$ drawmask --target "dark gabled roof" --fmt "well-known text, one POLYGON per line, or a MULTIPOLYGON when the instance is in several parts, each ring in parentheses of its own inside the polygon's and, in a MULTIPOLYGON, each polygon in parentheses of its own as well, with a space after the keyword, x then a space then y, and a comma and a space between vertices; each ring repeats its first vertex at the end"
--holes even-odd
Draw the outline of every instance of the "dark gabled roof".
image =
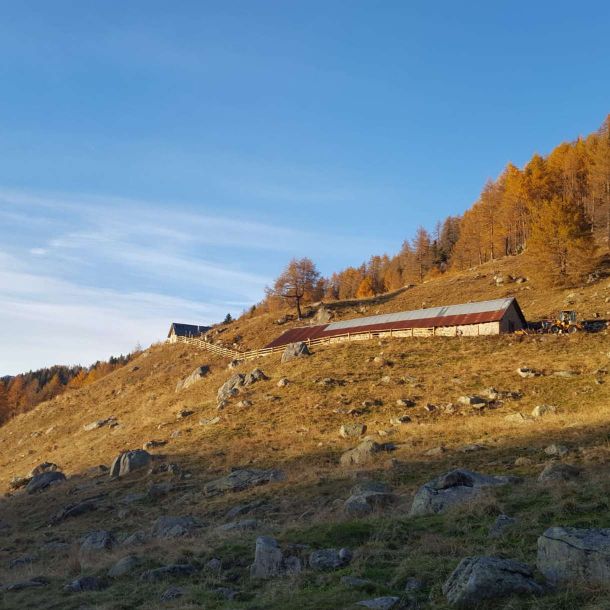
POLYGON ((501 320, 512 305, 525 326, 525 319, 517 302, 513 297, 494 300, 392 313, 345 320, 328 324, 290 329, 266 346, 267 348, 280 346, 295 342, 335 336, 352 332, 356 333, 361 332, 434 327, 454 326, 492 322, 501 320))
POLYGON ((176 336, 183 336, 187 337, 192 336, 197 336, 205 333, 212 328, 209 326, 204 326, 180 323, 175 323, 175 322, 171 324, 168 334, 168 338, 172 335, 172 331, 176 336))

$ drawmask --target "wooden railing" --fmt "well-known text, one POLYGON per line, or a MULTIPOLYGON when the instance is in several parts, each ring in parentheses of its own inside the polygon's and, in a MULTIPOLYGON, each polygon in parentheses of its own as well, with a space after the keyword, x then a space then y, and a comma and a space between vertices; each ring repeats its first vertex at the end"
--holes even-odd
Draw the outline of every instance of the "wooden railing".
MULTIPOLYGON (((358 331, 303 341, 309 346, 326 345, 338 342, 357 340, 362 341, 382 337, 432 336, 436 335, 436 328, 428 328, 406 329, 402 328, 373 331, 358 331)), ((191 337, 176 337, 177 342, 193 345, 229 359, 247 360, 266 356, 284 351, 288 344, 269 348, 263 348, 252 350, 242 351, 217 345, 199 338, 191 337)))

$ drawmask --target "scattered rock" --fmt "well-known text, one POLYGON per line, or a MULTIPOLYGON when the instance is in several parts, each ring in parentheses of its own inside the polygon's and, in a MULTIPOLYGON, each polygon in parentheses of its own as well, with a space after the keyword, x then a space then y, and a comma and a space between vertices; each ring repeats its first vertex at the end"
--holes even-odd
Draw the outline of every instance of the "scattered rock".
POLYGON ((208 418, 203 418, 199 421, 199 425, 204 426, 208 426, 213 425, 220 422, 221 418, 217 416, 216 417, 208 418))
POLYGON ((143 449, 146 450, 152 449, 164 446, 167 444, 167 440, 152 440, 145 442, 143 445, 143 449))
POLYGON ((40 588, 49 585, 50 581, 46 578, 41 576, 38 576, 27 580, 21 581, 4 586, 2 590, 6 592, 16 592, 27 589, 34 588, 40 588))
POLYGON ((504 514, 500 514, 495 521, 491 526, 488 534, 489 538, 498 538, 502 537, 505 533, 517 523, 517 520, 504 514))
POLYGON ((359 518, 369 515, 375 510, 387 507, 397 499, 388 486, 383 483, 377 482, 369 482, 357 485, 351 490, 351 496, 344 502, 344 510, 348 515, 359 518))
POLYGON ((369 589, 374 588, 374 584, 371 580, 365 579, 360 578, 352 576, 341 576, 340 582, 347 587, 357 589, 369 589))
POLYGON ((362 402, 361 405, 364 408, 368 408, 378 406, 382 406, 383 404, 382 400, 376 399, 367 399, 362 402))
POLYGON ((43 462, 32 469, 29 476, 32 478, 43 473, 48 472, 54 472, 60 470, 57 464, 49 462, 43 462))
POLYGON ((193 517, 189 516, 161 516, 153 524, 151 532, 153 537, 167 539, 188 536, 193 534, 200 525, 199 521, 193 517))
POLYGON ((444 454, 447 450, 445 447, 441 445, 442 446, 435 447, 425 451, 423 455, 430 456, 438 456, 444 454))
POLYGON ((552 444, 543 449, 545 453, 550 456, 556 456, 561 457, 569 453, 569 448, 564 445, 552 444))
POLYGON ((524 457, 520 457, 515 460, 514 465, 517 466, 529 466, 533 464, 533 462, 530 458, 524 457))
POLYGON ((97 420, 83 426, 84 431, 90 431, 104 427, 108 426, 110 427, 114 427, 118 425, 118 420, 114 417, 107 417, 109 418, 97 420))
POLYGON ((283 377, 278 381, 277 386, 278 387, 285 387, 289 385, 290 383, 289 379, 285 377, 283 377))
POLYGON ((91 499, 86 500, 68 505, 60 510, 50 521, 50 525, 56 525, 67 519, 76 517, 89 512, 93 511, 97 509, 97 503, 91 499))
POLYGON ((339 434, 342 438, 358 438, 366 433, 367 427, 365 424, 354 423, 350 424, 346 424, 342 425, 340 429, 339 434))
POLYGON ((139 530, 129 535, 122 541, 121 545, 127 547, 141 545, 145 544, 149 542, 149 536, 144 530, 139 530))
POLYGON ((458 403, 463 405, 472 406, 484 406, 487 404, 487 400, 479 396, 473 395, 466 395, 458 397, 458 403))
POLYGON ((232 532, 251 531, 255 530, 259 528, 259 522, 255 519, 242 519, 244 520, 235 521, 220 525, 216 529, 222 532, 232 532))
POLYGON ((516 371, 519 376, 523 378, 532 378, 541 376, 542 372, 538 370, 527 367, 519 367, 516 371))
POLYGON ((515 482, 515 477, 497 476, 490 476, 481 474, 463 469, 457 469, 446 473, 435 479, 426 483, 418 489, 414 497, 410 513, 412 516, 429 515, 444 512, 450 508, 470 502, 479 497, 485 488, 504 485, 515 482))
POLYGON ((285 363, 298 358, 306 357, 312 355, 306 343, 302 342, 296 342, 288 345, 284 351, 281 358, 281 362, 285 363))
POLYGON ((557 414, 557 407, 552 405, 537 405, 532 411, 531 415, 536 418, 539 418, 551 414, 557 414))
POLYGON ((236 373, 229 378, 219 389, 217 393, 217 400, 220 405, 221 402, 228 401, 232 397, 238 394, 240 389, 244 384, 245 376, 240 373, 236 373))
POLYGON ((385 367, 388 363, 388 362, 384 357, 380 356, 377 356, 373 358, 373 362, 376 366, 381 367, 385 367))
POLYGON ((238 492, 256 486, 262 485, 270 482, 283 480, 284 476, 282 471, 274 469, 267 470, 255 469, 236 469, 226 476, 209 482, 204 487, 205 494, 209 496, 229 492, 238 492))
POLYGON ((108 576, 112 578, 118 578, 126 575, 132 572, 140 566, 142 562, 138 556, 132 555, 127 555, 116 562, 108 571, 108 576))
POLYGON ((158 499, 167 495, 175 488, 172 482, 166 481, 168 482, 150 483, 147 488, 147 497, 154 500, 158 499))
POLYGON ((109 474, 110 478, 115 478, 124 476, 129 474, 133 471, 149 467, 153 457, 146 451, 142 449, 136 449, 123 452, 116 457, 111 466, 109 474))
POLYGON ((412 418, 407 415, 403 415, 397 417, 391 418, 390 422, 392 425, 399 426, 408 424, 412 422, 412 418))
POLYGON ((550 583, 555 586, 562 585, 584 585, 590 587, 607 587, 610 582, 610 528, 602 529, 581 529, 569 527, 550 527, 538 539, 537 567, 550 583))
POLYGON ((10 560, 8 564, 9 569, 17 569, 34 563, 35 559, 32 555, 25 555, 20 557, 10 560))
POLYGON ((79 550, 81 555, 92 554, 111 550, 116 542, 114 535, 110 531, 104 530, 97 530, 85 534, 81 539, 80 549, 79 550))
POLYGON ((308 563, 311 568, 318 571, 330 571, 338 569, 348 564, 351 559, 351 553, 346 549, 337 550, 337 549, 330 548, 328 549, 322 549, 313 551, 309 556, 308 563))
POLYGON ((370 462, 376 454, 383 450, 383 446, 370 439, 366 439, 354 448, 342 454, 340 461, 341 465, 346 466, 364 464, 370 462))
POLYGON ((140 580, 144 582, 156 582, 174 577, 180 577, 189 576, 195 573, 196 571, 195 567, 190 564, 172 564, 153 569, 147 570, 140 575, 140 580))
POLYGON ((355 605, 367 608, 371 610, 390 610, 397 609, 400 601, 400 597, 390 596, 385 596, 372 599, 360 601, 355 605))
POLYGON ((485 450, 488 448, 486 446, 478 444, 474 443, 476 444, 468 444, 460 447, 458 450, 463 453, 469 453, 481 451, 485 450))
POLYGON ((160 599, 161 602, 167 602, 172 601, 181 597, 185 594, 185 590, 183 588, 174 586, 167 589, 161 594, 160 599))
POLYGON ((194 414, 194 411, 189 409, 182 409, 176 413, 176 419, 183 419, 189 417, 194 414))
POLYGON ((533 418, 529 416, 524 415, 520 413, 512 413, 505 416, 504 420, 511 423, 522 424, 532 422, 533 418))
POLYGON ((44 490, 53 485, 59 484, 67 479, 61 471, 47 471, 35 476, 27 483, 26 490, 27 494, 33 494, 44 490))
POLYGON ((535 594, 541 594, 543 589, 533 578, 533 572, 528 565, 512 560, 493 557, 478 556, 463 558, 457 567, 444 584, 442 589, 449 603, 456 606, 473 607, 485 600, 498 599, 514 595, 535 594))
POLYGON ((15 476, 10 479, 9 486, 12 490, 16 490, 25 487, 31 481, 32 477, 25 477, 15 476))
POLYGON ((209 366, 204 365, 197 368, 188 376, 184 379, 178 382, 176 386, 176 393, 191 386, 200 381, 208 375, 210 371, 209 366))
POLYGON ((406 398, 400 398, 402 399, 397 399, 396 404, 397 406, 402 407, 409 408, 414 407, 416 406, 416 402, 414 400, 406 398))
POLYGON ((243 385, 248 386, 255 383, 259 381, 264 381, 269 379, 261 369, 256 368, 244 377, 243 385))
POLYGON ((573 465, 557 462, 553 462, 546 466, 538 477, 538 482, 562 482, 574 480, 580 477, 582 473, 581 469, 573 465))
POLYGON ((299 573, 301 570, 301 562, 299 558, 295 556, 284 557, 284 555, 276 540, 270 537, 264 536, 257 538, 256 542, 254 563, 250 567, 250 576, 254 579, 265 579, 299 573))
POLYGON ((105 581, 94 576, 84 576, 76 579, 67 584, 64 588, 66 591, 76 593, 90 591, 99 591, 104 589, 108 586, 105 581))

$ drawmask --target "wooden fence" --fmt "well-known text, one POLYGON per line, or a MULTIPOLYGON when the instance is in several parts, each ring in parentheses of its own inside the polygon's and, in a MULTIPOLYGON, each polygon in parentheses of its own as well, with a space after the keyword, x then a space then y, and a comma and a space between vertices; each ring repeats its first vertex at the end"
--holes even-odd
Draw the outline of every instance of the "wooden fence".
MULTIPOLYGON (((359 341, 377 338, 436 336, 436 328, 432 328, 400 329, 387 329, 376 331, 358 331, 303 341, 309 346, 324 345, 346 341, 359 341)), ((218 355, 232 359, 247 360, 266 356, 284 351, 288 345, 277 346, 272 348, 264 348, 246 351, 240 351, 211 343, 200 338, 188 337, 177 337, 177 342, 188 344, 211 352, 218 355)))

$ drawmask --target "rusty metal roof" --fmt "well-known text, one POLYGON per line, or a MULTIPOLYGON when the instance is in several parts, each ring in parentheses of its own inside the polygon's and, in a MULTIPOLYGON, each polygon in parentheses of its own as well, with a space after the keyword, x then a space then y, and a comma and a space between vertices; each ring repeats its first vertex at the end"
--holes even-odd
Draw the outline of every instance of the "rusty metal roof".
POLYGON ((412 328, 426 328, 464 325, 498 321, 502 319, 509 307, 514 304, 517 313, 525 326, 525 319, 517 302, 513 297, 494 300, 431 308, 358 318, 336 322, 324 325, 301 327, 288 330, 265 347, 276 347, 291 343, 341 335, 352 332, 360 332, 407 329, 412 328))

